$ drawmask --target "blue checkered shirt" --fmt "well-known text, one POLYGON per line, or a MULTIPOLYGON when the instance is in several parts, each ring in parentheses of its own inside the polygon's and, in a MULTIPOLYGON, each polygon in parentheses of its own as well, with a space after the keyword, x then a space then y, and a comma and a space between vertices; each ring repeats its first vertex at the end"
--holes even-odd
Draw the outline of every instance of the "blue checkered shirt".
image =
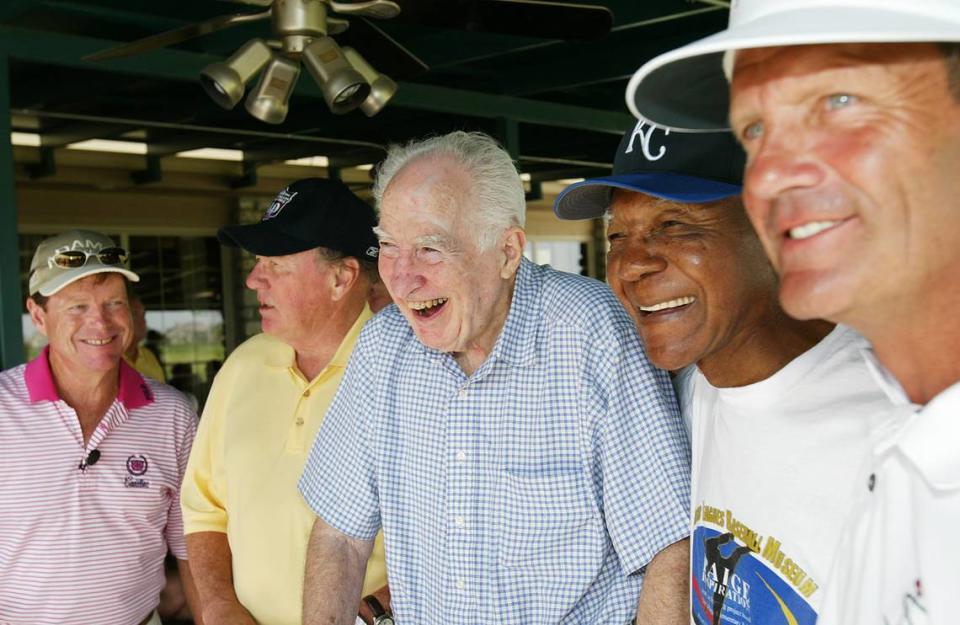
POLYGON ((689 448, 668 376, 648 363, 632 321, 605 284, 522 260, 506 324, 488 358, 472 376, 466 376, 451 355, 424 347, 395 306, 389 307, 364 327, 340 388, 324 420, 299 485, 305 500, 327 524, 354 538, 372 540, 382 523, 394 612, 399 624, 626 624, 635 614, 644 567, 660 549, 688 535, 689 448))

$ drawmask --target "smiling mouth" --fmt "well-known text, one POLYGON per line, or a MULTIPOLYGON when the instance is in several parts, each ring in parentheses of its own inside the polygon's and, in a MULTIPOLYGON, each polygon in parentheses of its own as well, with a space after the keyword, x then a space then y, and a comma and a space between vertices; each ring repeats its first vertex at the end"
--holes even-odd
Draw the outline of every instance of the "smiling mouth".
POLYGON ((795 240, 803 240, 814 236, 826 230, 829 230, 843 222, 840 220, 824 220, 822 221, 814 221, 798 226, 789 229, 787 233, 788 238, 795 240))
POLYGON ((103 339, 81 339, 81 342, 93 346, 103 346, 111 343, 116 338, 114 337, 103 339))
POLYGON ((686 296, 662 302, 648 306, 638 306, 641 314, 645 316, 663 311, 671 312, 690 305, 697 299, 692 296, 686 296))
POLYGON ((407 307, 414 311, 415 316, 425 319, 429 319, 441 312, 449 298, 438 298, 434 299, 417 301, 406 301, 407 307))

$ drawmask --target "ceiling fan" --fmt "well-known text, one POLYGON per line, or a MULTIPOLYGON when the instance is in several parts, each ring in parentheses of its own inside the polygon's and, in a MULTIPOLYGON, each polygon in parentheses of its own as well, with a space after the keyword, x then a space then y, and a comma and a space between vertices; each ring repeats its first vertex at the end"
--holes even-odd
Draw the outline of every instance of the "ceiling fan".
POLYGON ((271 19, 273 37, 268 40, 257 38, 247 42, 225 62, 208 65, 201 73, 201 84, 214 101, 230 110, 242 99, 247 83, 260 72, 259 80, 244 104, 251 115, 267 123, 280 124, 287 116, 289 99, 299 75, 301 63, 316 81, 330 110, 337 115, 359 108, 368 116, 376 115, 395 94, 398 85, 391 78, 375 69, 355 48, 361 47, 397 78, 408 78, 428 70, 427 65, 368 19, 390 19, 432 26, 556 39, 596 39, 607 33, 612 25, 612 13, 606 7, 537 0, 231 0, 242 4, 265 7, 263 11, 221 16, 106 49, 83 57, 87 61, 99 61, 130 56, 173 45, 244 23, 271 19), (353 46, 341 47, 332 36, 336 35, 353 46))

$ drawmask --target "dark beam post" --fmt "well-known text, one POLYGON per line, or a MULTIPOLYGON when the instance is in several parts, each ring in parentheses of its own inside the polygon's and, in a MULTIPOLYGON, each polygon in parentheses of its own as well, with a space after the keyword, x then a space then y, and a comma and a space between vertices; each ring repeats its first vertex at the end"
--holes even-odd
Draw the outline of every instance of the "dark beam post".
POLYGON ((16 202, 14 161, 11 140, 10 84, 9 59, 6 53, 0 51, 0 360, 4 370, 24 362, 24 351, 21 321, 23 298, 20 285, 19 264, 18 224, 16 202))
POLYGON ((516 119, 512 119, 504 117, 499 117, 497 122, 499 138, 503 146, 515 162, 519 159, 520 151, 519 124, 516 119))

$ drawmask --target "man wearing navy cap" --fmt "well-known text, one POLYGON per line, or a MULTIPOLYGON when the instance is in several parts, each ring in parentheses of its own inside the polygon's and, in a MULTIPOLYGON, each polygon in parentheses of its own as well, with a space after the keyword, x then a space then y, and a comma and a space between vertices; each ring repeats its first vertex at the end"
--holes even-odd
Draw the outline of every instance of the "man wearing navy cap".
POLYGON ((555 214, 564 219, 608 218, 608 275, 611 287, 636 322, 651 361, 662 368, 681 371, 676 379, 682 413, 692 432, 692 520, 691 616, 698 625, 790 622, 811 625, 815 622, 823 593, 818 590, 829 570, 855 482, 859 459, 867 452, 867 433, 888 403, 859 353, 867 343, 852 330, 820 321, 797 321, 787 316, 777 302, 778 280, 743 209, 740 183, 745 157, 729 133, 677 134, 641 121, 622 138, 611 177, 583 181, 564 190, 555 204, 555 214))
MULTIPOLYGON (((256 254, 256 263, 245 284, 257 294, 263 331, 233 351, 214 380, 184 480, 182 498, 187 547, 194 565, 205 625, 268 623, 272 625, 292 625, 301 623, 304 559, 314 515, 300 497, 296 485, 317 430, 337 388, 362 326, 373 315, 365 302, 375 273, 378 243, 373 231, 375 212, 339 181, 305 178, 280 191, 258 224, 225 226, 217 233, 221 243, 256 254)), ((381 540, 370 557, 364 589, 367 593, 383 588, 387 580, 381 540)))

